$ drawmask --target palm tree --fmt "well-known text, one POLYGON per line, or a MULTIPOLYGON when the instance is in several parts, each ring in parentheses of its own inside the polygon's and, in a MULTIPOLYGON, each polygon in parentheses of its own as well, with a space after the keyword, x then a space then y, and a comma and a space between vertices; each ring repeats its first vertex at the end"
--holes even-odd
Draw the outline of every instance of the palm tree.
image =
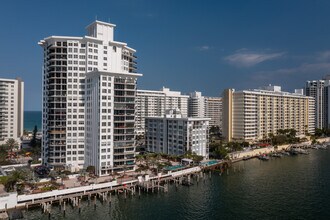
MULTIPOLYGON (((85 180, 86 182, 86 177, 88 173, 87 172, 85 169, 81 169, 83 170, 80 170, 80 174, 79 174, 81 178, 82 176, 84 182, 85 180)), ((80 181, 81 181, 81 180, 80 179, 80 181)))
POLYGON ((57 177, 58 177, 58 173, 54 170, 50 171, 50 172, 48 176, 51 178, 51 181, 56 181, 57 177))
POLYGON ((138 161, 141 166, 141 162, 142 162, 144 157, 142 157, 144 156, 139 154, 135 156, 137 163, 138 161))
POLYGON ((11 138, 6 141, 6 146, 11 150, 9 151, 13 151, 13 149, 18 147, 18 145, 19 145, 15 139, 11 138))
POLYGON ((63 185, 63 181, 67 178, 67 175, 65 173, 61 173, 60 175, 61 181, 62 186, 63 185))
POLYGON ((159 170, 163 169, 165 165, 161 163, 157 163, 157 172, 158 174, 159 170))
POLYGON ((161 154, 157 154, 156 157, 156 161, 159 162, 162 158, 161 154))
POLYGON ((90 174, 94 174, 95 176, 95 166, 89 166, 86 168, 86 172, 88 172, 90 174))
POLYGON ((125 176, 127 168, 126 162, 124 165, 123 163, 123 169, 124 171, 123 176, 125 176))
POLYGON ((151 155, 149 154, 148 153, 145 157, 147 167, 148 165, 149 167, 149 163, 151 159, 151 155))
POLYGON ((137 172, 141 174, 141 172, 145 169, 142 167, 140 167, 136 169, 135 172, 137 172))

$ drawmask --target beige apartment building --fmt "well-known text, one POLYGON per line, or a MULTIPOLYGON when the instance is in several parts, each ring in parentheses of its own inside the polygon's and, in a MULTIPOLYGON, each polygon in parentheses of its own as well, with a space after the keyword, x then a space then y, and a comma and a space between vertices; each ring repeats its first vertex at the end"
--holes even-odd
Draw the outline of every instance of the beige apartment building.
POLYGON ((236 91, 233 89, 226 89, 223 94, 223 118, 222 123, 223 135, 227 141, 242 141, 242 140, 251 142, 265 138, 267 138, 271 133, 276 134, 278 129, 294 129, 297 131, 297 135, 303 136, 307 133, 314 133, 315 125, 315 111, 314 98, 312 97, 305 96, 297 89, 295 93, 283 92, 280 86, 272 86, 270 85, 259 89, 236 91))

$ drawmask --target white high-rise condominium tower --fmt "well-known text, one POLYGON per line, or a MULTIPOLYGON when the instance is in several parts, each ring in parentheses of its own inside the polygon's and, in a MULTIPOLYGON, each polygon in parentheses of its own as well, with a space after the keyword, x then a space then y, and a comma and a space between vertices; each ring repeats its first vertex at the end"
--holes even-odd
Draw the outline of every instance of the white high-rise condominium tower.
POLYGON ((87 27, 87 36, 81 37, 52 36, 38 42, 44 49, 43 97, 43 143, 42 158, 45 165, 57 167, 65 167, 74 170, 89 166, 95 166, 98 175, 106 174, 115 169, 119 171, 128 166, 132 168, 133 159, 127 160, 127 151, 131 154, 135 149, 134 142, 129 134, 134 133, 131 129, 134 125, 134 103, 136 87, 136 78, 141 75, 136 73, 136 63, 135 50, 120 42, 114 40, 114 32, 115 24, 96 21, 87 27))
POLYGON ((20 142, 20 138, 23 134, 23 130, 24 98, 24 82, 20 78, 14 79, 8 79, 0 78, 0 145, 5 144, 8 139, 12 138, 19 142, 20 142))
POLYGON ((221 130, 222 105, 222 101, 221 97, 204 97, 201 92, 198 92, 194 91, 196 92, 191 93, 189 97, 188 106, 188 116, 191 117, 205 117, 210 118, 209 127, 216 126, 221 130))
POLYGON ((314 98, 302 95, 301 93, 290 93, 281 91, 281 87, 277 86, 268 86, 260 89, 236 91, 232 89, 225 90, 223 96, 223 118, 222 123, 223 135, 228 141, 237 140, 242 140, 251 142, 269 137, 269 134, 276 134, 278 129, 295 129, 298 135, 304 136, 307 133, 313 134, 315 126, 314 111, 314 98))
POLYGON ((155 117, 153 116, 161 117, 164 115, 166 110, 173 109, 179 109, 184 118, 188 116, 188 100, 189 96, 181 94, 181 92, 176 91, 172 91, 168 88, 163 87, 160 91, 144 90, 137 90, 136 105, 136 130, 137 134, 145 134, 145 121, 146 117, 155 117))
POLYGON ((203 97, 201 92, 200 92, 194 91, 196 92, 191 93, 189 97, 188 104, 188 116, 191 117, 204 117, 205 115, 205 98, 203 97))

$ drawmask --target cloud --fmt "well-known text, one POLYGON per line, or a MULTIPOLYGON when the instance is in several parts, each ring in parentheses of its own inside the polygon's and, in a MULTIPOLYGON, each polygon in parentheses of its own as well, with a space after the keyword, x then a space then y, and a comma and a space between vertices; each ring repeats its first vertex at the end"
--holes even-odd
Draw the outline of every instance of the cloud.
POLYGON ((284 52, 278 53, 255 52, 248 51, 247 49, 246 49, 242 49, 237 51, 235 51, 237 52, 224 58, 224 60, 228 62, 229 64, 240 67, 249 67, 254 66, 265 61, 273 60, 281 57, 285 54, 284 52))
POLYGON ((200 46, 196 48, 200 51, 207 51, 211 49, 211 47, 207 45, 202 45, 204 46, 200 46))
POLYGON ((321 62, 329 62, 330 60, 330 51, 321 51, 323 52, 318 52, 316 56, 316 61, 321 62))
POLYGON ((300 66, 289 68, 283 68, 275 70, 269 71, 262 71, 258 72, 252 76, 253 81, 254 80, 273 80, 277 78, 284 78, 288 77, 293 78, 293 77, 297 79, 297 76, 299 79, 299 76, 305 76, 302 78, 306 78, 311 77, 311 80, 314 80, 313 76, 321 74, 326 74, 330 69, 330 62, 322 62, 320 63, 305 63, 298 65, 300 66))

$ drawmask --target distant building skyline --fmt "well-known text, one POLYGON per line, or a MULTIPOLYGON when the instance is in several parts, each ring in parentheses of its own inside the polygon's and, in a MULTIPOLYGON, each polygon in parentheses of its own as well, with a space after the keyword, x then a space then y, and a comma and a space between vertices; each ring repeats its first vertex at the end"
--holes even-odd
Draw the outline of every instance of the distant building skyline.
POLYGON ((138 50, 139 64, 139 71, 145 74, 138 83, 138 88, 156 90, 164 86, 187 93, 200 90, 205 96, 218 96, 225 88, 252 89, 269 83, 281 85, 285 91, 291 91, 295 88, 303 87, 307 80, 321 79, 323 75, 329 73, 330 65, 330 28, 329 2, 300 0, 267 2, 263 1, 249 2, 242 0, 234 1, 188 1, 153 1, 143 0, 138 3, 130 0, 120 1, 102 1, 98 4, 78 4, 74 1, 57 0, 57 5, 66 5, 61 10, 61 17, 54 11, 49 11, 49 3, 43 2, 6 1, 1 4, 0 23, 2 28, 7 33, 0 36, 1 54, 0 77, 5 78, 20 77, 24 79, 26 90, 25 94, 26 110, 41 110, 41 92, 42 53, 36 44, 42 38, 53 35, 70 36, 82 36, 85 32, 80 28, 92 22, 96 16, 99 20, 112 22, 118 24, 116 37, 132 44, 138 50))

